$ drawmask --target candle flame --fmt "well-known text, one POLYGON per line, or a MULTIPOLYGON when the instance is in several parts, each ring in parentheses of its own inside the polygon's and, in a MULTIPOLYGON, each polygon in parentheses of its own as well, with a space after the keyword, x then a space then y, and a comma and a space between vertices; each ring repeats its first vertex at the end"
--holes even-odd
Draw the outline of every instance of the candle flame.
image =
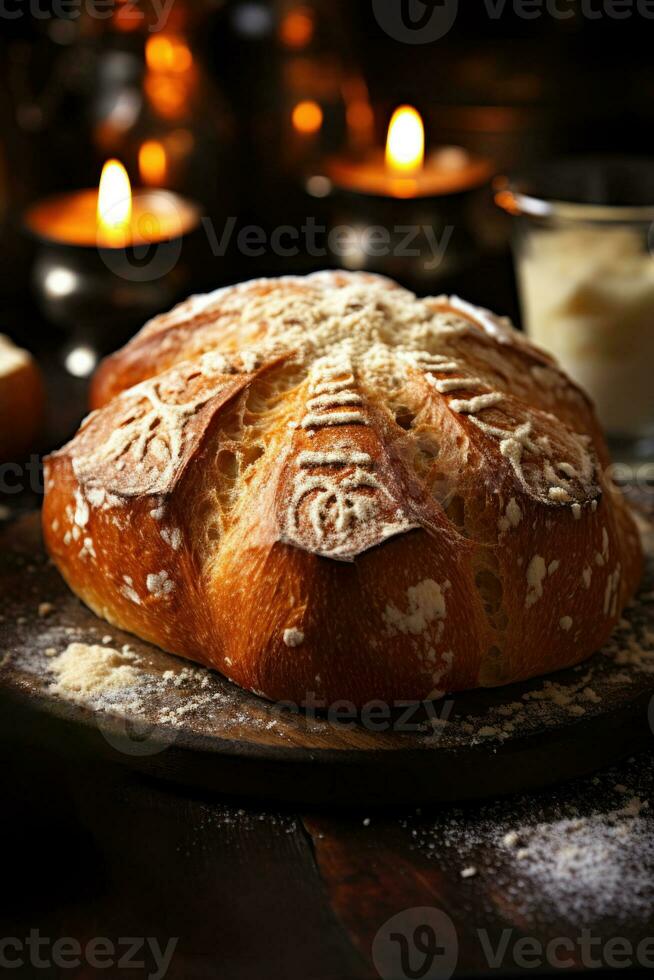
POLYGON ((110 159, 104 165, 100 179, 96 214, 99 235, 113 242, 125 236, 131 220, 132 206, 131 186, 127 172, 122 164, 117 159, 110 159))
POLYGON ((389 169, 399 176, 411 176, 422 168, 424 161, 425 145, 424 126, 420 115, 414 108, 405 105, 398 108, 394 112, 389 125, 386 149, 386 162, 389 169))
POLYGON ((142 183, 151 186, 163 186, 166 180, 167 168, 166 152, 164 146, 156 140, 146 140, 139 149, 138 158, 139 171, 142 183))

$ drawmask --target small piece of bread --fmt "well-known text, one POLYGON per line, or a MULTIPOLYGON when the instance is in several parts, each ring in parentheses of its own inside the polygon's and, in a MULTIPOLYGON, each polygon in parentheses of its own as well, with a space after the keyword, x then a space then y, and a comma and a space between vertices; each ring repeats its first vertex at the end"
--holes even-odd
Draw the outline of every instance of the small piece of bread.
POLYGON ((381 277, 338 272, 247 283, 188 301, 148 324, 129 344, 102 364, 93 384, 93 412, 70 443, 47 460, 44 528, 48 550, 73 590, 106 620, 168 650, 220 670, 242 686, 268 697, 303 704, 314 694, 326 701, 421 700, 464 689, 510 683, 577 664, 604 644, 639 582, 643 565, 639 537, 627 507, 606 476, 608 453, 590 401, 556 364, 498 317, 455 298, 421 299, 381 277))
POLYGON ((0 334, 0 462, 14 461, 24 457, 33 447, 43 424, 44 404, 44 390, 40 372, 32 356, 26 351, 15 346, 8 337, 0 334))

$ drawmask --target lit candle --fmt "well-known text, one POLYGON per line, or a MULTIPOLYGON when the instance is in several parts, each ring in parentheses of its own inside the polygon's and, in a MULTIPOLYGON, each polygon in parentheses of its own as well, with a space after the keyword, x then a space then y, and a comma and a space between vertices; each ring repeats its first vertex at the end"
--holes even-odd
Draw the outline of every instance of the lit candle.
POLYGON ((424 127, 421 117, 416 110, 408 106, 403 106, 394 111, 388 130, 385 157, 386 167, 389 172, 401 176, 413 177, 421 171, 424 165, 424 150, 425 146, 424 127))
MULTIPOLYGON (((44 316, 73 332, 73 340, 62 354, 67 370, 77 375, 87 372, 101 353, 113 348, 151 315, 169 307, 185 290, 191 268, 184 258, 184 242, 199 225, 200 209, 196 204, 172 192, 153 186, 132 190, 127 172, 120 161, 113 159, 105 163, 97 189, 86 189, 58 195, 35 203, 25 214, 24 223, 37 242, 31 281, 44 316)), ((142 181, 150 186, 166 176, 166 160, 162 145, 150 140, 143 144, 138 157, 142 181)))
POLYGON ((385 151, 372 152, 362 159, 339 157, 328 160, 326 168, 327 176, 338 189, 362 194, 395 198, 411 198, 434 197, 462 192, 480 186, 488 180, 492 172, 489 161, 476 157, 457 147, 444 147, 425 158, 425 136, 423 122, 418 112, 411 106, 405 105, 395 110, 389 124, 385 151))
POLYGON ((130 238, 130 227, 132 215, 132 195, 129 177, 123 165, 118 160, 109 160, 104 165, 99 184, 96 211, 96 224, 98 241, 113 246, 123 247, 130 238))
POLYGON ((400 105, 392 114, 388 127, 385 147, 366 151, 357 156, 342 154, 327 161, 321 172, 307 179, 305 186, 310 196, 329 199, 329 227, 338 230, 338 250, 334 256, 340 266, 385 274, 419 290, 432 287, 439 280, 442 288, 455 288, 454 277, 473 263, 478 253, 476 231, 472 224, 471 194, 488 181, 492 174, 492 163, 459 147, 443 146, 430 153, 426 152, 425 128, 419 112, 410 105, 400 105))
POLYGON ((155 189, 132 191, 126 170, 118 160, 108 160, 103 169, 98 190, 88 189, 55 196, 36 203, 26 212, 25 223, 30 230, 41 239, 65 245, 114 249, 161 242, 182 237, 195 228, 199 222, 199 208, 193 203, 167 190, 155 189))

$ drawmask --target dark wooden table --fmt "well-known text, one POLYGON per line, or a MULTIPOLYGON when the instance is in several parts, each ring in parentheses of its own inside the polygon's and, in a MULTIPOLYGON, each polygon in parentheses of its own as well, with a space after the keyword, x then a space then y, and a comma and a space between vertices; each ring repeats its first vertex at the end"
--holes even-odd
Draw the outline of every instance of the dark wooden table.
MULTIPOLYGON (((650 752, 613 770, 543 793, 467 807, 383 812, 267 809, 265 784, 259 805, 155 782, 119 764, 56 751, 45 739, 14 730, 8 706, 0 705, 5 714, 0 752, 4 804, 0 808, 2 872, 0 941, 3 973, 31 977, 158 976, 152 942, 174 950, 165 976, 179 980, 342 980, 428 978, 557 974, 563 961, 569 969, 598 969, 612 976, 625 965, 635 976, 654 966, 654 942, 628 954, 654 933, 654 817, 648 814, 654 788, 650 752), (114 952, 102 970, 83 958, 78 966, 37 966, 27 940, 34 929, 49 941, 36 949, 45 963, 55 940, 68 937, 82 944, 105 936, 114 952), (9 970, 11 958, 24 964, 9 970)), ((54 445, 72 431, 82 411, 85 384, 64 379, 52 356, 57 344, 43 347, 52 407, 46 444, 54 445)), ((26 510, 38 504, 38 489, 28 487, 20 494, 3 495, 0 504, 26 510)))
MULTIPOLYGON (((570 940, 570 955, 556 954, 582 968, 584 929, 592 936, 594 964, 603 963, 611 942, 621 938, 635 946, 652 933, 654 890, 653 820, 649 816, 606 817, 653 798, 652 758, 649 754, 607 773, 545 793, 461 808, 383 812, 284 811, 157 784, 119 765, 53 756, 47 744, 29 745, 5 737, 0 750, 4 795, 0 818, 2 849, 2 936, 26 938, 34 928, 45 938, 72 937, 84 944, 93 937, 107 937, 120 949, 123 937, 156 938, 164 950, 172 938, 177 941, 167 977, 188 980, 216 977, 227 980, 357 980, 369 977, 450 976, 447 967, 456 963, 456 976, 534 973, 516 961, 516 943, 525 937, 544 946, 556 937, 570 940), (419 923, 429 922, 435 908, 453 928, 455 940, 436 922, 442 972, 385 972, 384 956, 403 933, 411 950, 419 923), (617 822, 629 825, 625 840, 612 841, 606 830, 617 822), (496 968, 485 950, 502 948, 496 968), (587 856, 566 856, 574 848, 587 848, 587 856), (476 868, 474 876, 461 877, 465 868, 476 868), (506 834, 517 834, 519 841, 507 844, 506 834), (521 844, 532 853, 520 858, 521 844)), ((27 965, 24 976, 91 976, 91 969, 31 972, 27 965)), ((148 969, 124 968, 104 975, 142 977, 155 967, 150 959, 148 969)), ((409 961, 417 969, 425 959, 413 949, 409 961)))

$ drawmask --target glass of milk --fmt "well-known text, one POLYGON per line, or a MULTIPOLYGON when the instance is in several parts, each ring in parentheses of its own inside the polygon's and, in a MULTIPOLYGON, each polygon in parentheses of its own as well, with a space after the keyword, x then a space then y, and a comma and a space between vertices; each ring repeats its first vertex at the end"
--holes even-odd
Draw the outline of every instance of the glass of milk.
POLYGON ((513 245, 524 328, 536 344, 553 354, 567 371, 594 399, 603 426, 617 449, 629 455, 653 455, 654 436, 654 161, 592 158, 571 160, 544 166, 522 178, 504 179, 497 185, 496 202, 513 216, 513 245))

